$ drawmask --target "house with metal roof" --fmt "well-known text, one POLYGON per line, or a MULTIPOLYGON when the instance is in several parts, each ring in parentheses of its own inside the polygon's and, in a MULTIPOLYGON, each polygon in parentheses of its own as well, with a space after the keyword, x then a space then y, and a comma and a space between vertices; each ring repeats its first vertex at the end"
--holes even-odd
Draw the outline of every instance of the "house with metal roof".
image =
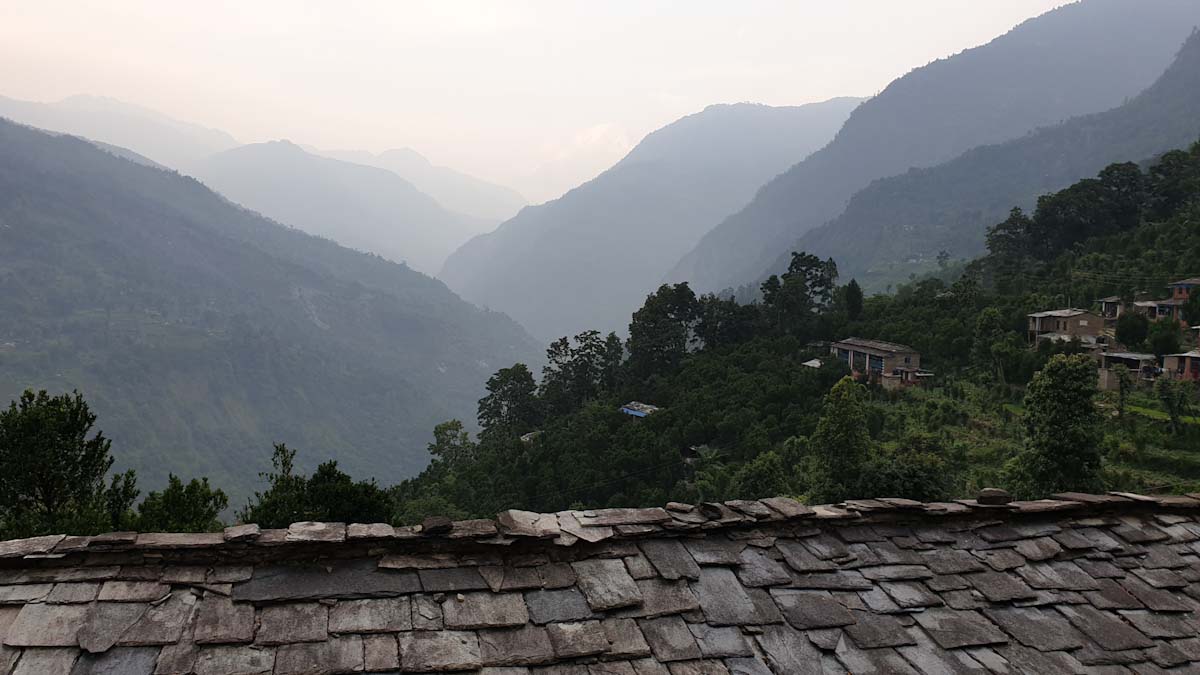
POLYGON ((1036 312, 1028 314, 1027 340, 1034 345, 1042 340, 1065 341, 1078 340, 1086 346, 1095 347, 1104 342, 1105 321, 1103 316, 1089 310, 1070 308, 1036 312))
POLYGON ((921 369, 921 354, 909 346, 880 340, 851 337, 830 344, 830 353, 846 363, 855 376, 877 383, 889 389, 924 384, 932 379, 934 373, 921 369))
POLYGON ((618 408, 620 412, 635 417, 644 418, 659 411, 660 407, 636 401, 632 401, 618 408))
POLYGON ((1163 372, 1172 378, 1200 382, 1200 349, 1195 349, 1188 352, 1164 356, 1163 372))

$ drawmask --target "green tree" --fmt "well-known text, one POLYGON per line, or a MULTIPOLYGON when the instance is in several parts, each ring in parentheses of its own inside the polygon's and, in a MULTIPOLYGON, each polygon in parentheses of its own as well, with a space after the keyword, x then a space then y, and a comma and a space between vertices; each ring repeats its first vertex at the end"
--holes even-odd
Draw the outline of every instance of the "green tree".
POLYGON ((1129 347, 1140 345, 1145 342, 1150 330, 1150 321, 1145 315, 1133 312, 1124 312, 1118 319, 1116 325, 1116 337, 1118 342, 1129 347))
POLYGON ((946 460, 946 451, 938 439, 927 433, 910 434, 897 448, 890 450, 880 449, 873 454, 862 472, 862 495, 874 497, 899 497, 929 502, 945 500, 953 494, 953 474, 946 460))
POLYGON ((1176 435, 1184 430, 1183 418, 1190 415, 1194 399, 1193 385, 1185 381, 1160 377, 1155 383, 1155 394, 1169 416, 1171 432, 1176 435))
POLYGON ((845 302, 847 315, 850 320, 856 320, 861 316, 863 309, 864 296, 861 288, 855 279, 851 279, 845 289, 845 302))
POLYGON ((1097 377, 1094 359, 1087 355, 1058 355, 1051 357, 1044 368, 1035 375, 1027 390, 1024 402, 1026 433, 1024 450, 1009 464, 1009 474, 1014 492, 1024 497, 1039 498, 1058 491, 1098 492, 1103 490, 1100 444, 1103 436, 1102 420, 1094 400, 1097 393, 1097 377))
POLYGON ((114 461, 110 454, 111 442, 99 431, 91 434, 96 418, 79 392, 52 397, 46 392, 26 391, 4 411, 0 411, 0 521, 0 529, 13 536, 53 533, 89 534, 107 530, 126 513, 136 493, 133 474, 114 481, 112 493, 106 489, 106 476, 114 461))
POLYGON ((228 505, 228 498, 222 490, 210 487, 207 478, 194 479, 185 485, 176 475, 170 474, 168 478, 168 486, 161 492, 150 491, 138 508, 137 526, 140 531, 169 532, 200 532, 219 531, 223 526, 218 516, 228 505))
POLYGON ((1180 307, 1182 315, 1189 325, 1194 326, 1200 325, 1200 289, 1195 289, 1190 294, 1185 304, 1180 307))
POLYGON ((1178 321, 1169 318, 1156 321, 1150 324, 1146 341, 1152 353, 1159 357, 1181 351, 1183 338, 1182 329, 1178 321))
POLYGON ((824 398, 821 415, 809 444, 813 458, 811 499, 820 502, 837 502, 855 496, 860 484, 863 467, 870 455, 871 443, 866 414, 866 388, 847 376, 842 378, 824 398))
POLYGON ((336 461, 328 461, 320 465, 311 478, 297 473, 294 464, 296 452, 283 444, 276 444, 272 459, 273 471, 259 474, 269 485, 266 491, 257 493, 239 514, 241 522, 254 523, 271 528, 281 528, 300 521, 353 522, 369 523, 390 521, 392 508, 389 495, 372 481, 355 481, 348 475, 338 469, 336 461))
POLYGON ((257 523, 265 527, 277 528, 286 527, 292 523, 307 520, 306 505, 306 497, 307 479, 302 475, 296 473, 294 463, 296 452, 282 443, 274 445, 272 460, 273 471, 260 473, 259 477, 268 483, 268 490, 257 493, 238 514, 239 520, 246 523, 257 523))
POLYGON ((1134 381, 1133 377, 1129 369, 1124 365, 1118 364, 1112 368, 1112 373, 1117 383, 1117 411, 1119 419, 1124 420, 1126 407, 1129 395, 1133 389, 1134 381))
POLYGON ((694 293, 686 282, 674 285, 664 285, 648 297, 642 307, 634 313, 629 327, 630 334, 626 344, 629 355, 628 366, 634 377, 643 379, 655 374, 664 375, 677 369, 688 352, 698 316, 699 305, 694 293))
POLYGON ((437 425, 434 430, 434 441, 427 446, 428 451, 434 461, 450 466, 461 464, 474 458, 477 448, 476 444, 472 442, 469 435, 464 429, 462 422, 458 420, 450 420, 437 425))
POLYGON ((534 429, 540 420, 540 403, 537 397, 537 387, 532 374, 525 364, 517 363, 510 367, 499 370, 486 383, 487 395, 478 402, 478 421, 485 434, 495 433, 522 434, 534 429))

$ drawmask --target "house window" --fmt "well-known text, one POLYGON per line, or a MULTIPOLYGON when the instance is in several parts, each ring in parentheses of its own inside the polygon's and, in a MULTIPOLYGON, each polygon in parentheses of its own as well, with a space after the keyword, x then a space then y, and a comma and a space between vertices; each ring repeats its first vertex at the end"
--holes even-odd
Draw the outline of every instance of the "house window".
POLYGON ((884 369, 884 361, 883 357, 875 356, 869 356, 869 362, 868 366, 871 371, 882 372, 884 369))
POLYGON ((1086 320, 1081 320, 1083 319, 1079 320, 1079 325, 1080 327, 1084 327, 1088 326, 1088 321, 1086 320))
POLYGON ((905 356, 904 359, 904 363, 907 365, 911 363, 911 357, 909 356, 905 356))

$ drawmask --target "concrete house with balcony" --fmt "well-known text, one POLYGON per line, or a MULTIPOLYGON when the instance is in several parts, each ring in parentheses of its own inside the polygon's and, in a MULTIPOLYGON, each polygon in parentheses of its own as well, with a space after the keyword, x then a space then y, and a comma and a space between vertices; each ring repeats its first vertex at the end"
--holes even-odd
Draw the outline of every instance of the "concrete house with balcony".
POLYGON ((1027 339, 1032 345, 1044 340, 1065 341, 1077 339, 1085 345, 1093 347, 1104 343, 1105 317, 1089 310, 1069 308, 1037 312, 1028 314, 1027 339))
POLYGON ((854 337, 850 337, 832 344, 830 349, 832 354, 847 364, 855 377, 879 383, 885 388, 890 389, 925 384, 932 379, 934 373, 921 369, 921 354, 909 346, 884 341, 854 337))

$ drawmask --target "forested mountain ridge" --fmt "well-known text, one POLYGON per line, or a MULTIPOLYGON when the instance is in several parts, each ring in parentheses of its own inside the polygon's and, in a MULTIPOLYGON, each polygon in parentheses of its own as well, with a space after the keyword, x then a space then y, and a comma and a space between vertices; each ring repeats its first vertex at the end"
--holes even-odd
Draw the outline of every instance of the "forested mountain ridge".
MULTIPOLYGON (((478 409, 483 432, 473 440, 455 422, 438 426, 430 468, 396 488, 397 522, 416 522, 425 514, 481 515, 506 507, 551 512, 567 508, 625 507, 674 501, 693 503, 785 494, 820 503, 854 497, 897 496, 929 501, 971 496, 984 486, 1000 486, 1029 499, 1077 489, 1181 493, 1199 488, 1200 399, 1194 383, 1162 377, 1153 387, 1131 384, 1120 392, 1097 393, 1096 360, 1077 343, 1028 345, 1026 313, 1060 307, 1061 300, 1166 293, 1165 283, 1200 272, 1200 143, 1167 153, 1147 170, 1130 163, 1107 166, 1099 175, 1042 198, 1031 214, 1016 211, 989 231, 989 252, 951 281, 930 278, 902 286, 896 294, 863 297, 854 283, 838 286, 836 269, 815 256, 796 252, 786 273, 763 284, 763 302, 746 305, 709 295, 697 297, 686 284, 660 287, 633 316, 626 360, 614 366, 592 333, 552 345, 540 385, 520 365, 496 372, 478 409), (915 347, 934 376, 930 386, 892 391, 850 382, 846 365, 815 340, 839 340, 849 335, 891 340, 915 347), (660 406, 641 420, 618 411, 630 399, 660 406), (819 369, 804 363, 821 358, 819 369)), ((1163 319, 1124 346, 1166 355, 1187 347, 1178 320, 1163 319)), ((1200 303, 1190 303, 1189 319, 1200 323, 1200 303)))
MULTIPOLYGON (((1200 33, 1193 33, 1170 68, 1149 89, 1114 110, 1076 118, 1006 143, 976 148, 945 164, 882 179, 856 194, 840 217, 803 235, 793 248, 836 259, 842 275, 856 277, 868 292, 907 278, 915 263, 929 266, 942 250, 954 258, 971 258, 984 250, 985 227, 1002 219, 1014 205, 1032 209, 1037 197, 1060 189, 1113 163, 1127 158, 1150 159, 1200 137, 1200 33)), ((786 270, 787 260, 780 258, 770 271, 786 270)))
POLYGON ((1200 4, 1187 0, 1082 0, 1027 21, 989 43, 914 70, 859 107, 830 144, 764 186, 749 205, 714 228, 669 272, 668 280, 688 280, 699 290, 717 290, 753 282, 803 233, 839 215, 852 195, 873 180, 945 162, 975 147, 1019 137, 1037 128, 1075 116, 1110 109, 1149 86, 1165 69, 1200 18, 1200 4))
POLYGON ((530 337, 509 318, 469 306, 438 281, 376 256, 359 253, 268 220, 233 204, 192 179, 120 159, 78 138, 50 135, 0 119, 0 398, 10 400, 26 388, 84 391, 116 445, 120 468, 133 467, 151 484, 162 484, 169 470, 184 476, 207 475, 239 500, 246 496, 258 470, 268 468, 271 443, 282 440, 337 460, 352 474, 393 481, 420 469, 431 424, 475 405, 485 375, 499 365, 536 355, 530 337))
POLYGON ((156 111, 106 97, 78 95, 55 102, 46 103, 23 101, 0 96, 0 116, 46 130, 85 137, 94 141, 127 149, 172 168, 179 169, 200 158, 235 147, 239 142, 226 132, 174 119, 156 111))
POLYGON ((323 151, 317 150, 317 154, 354 163, 386 169, 393 172, 433 198, 449 210, 493 223, 499 223, 512 217, 527 204, 526 199, 514 190, 447 167, 434 164, 421 154, 410 148, 397 148, 378 153, 348 150, 323 151))
POLYGON ((270 218, 353 249, 374 253, 431 275, 437 272, 446 256, 465 240, 487 228, 486 222, 452 212, 391 171, 315 155, 286 140, 240 146, 193 163, 188 171, 223 195, 270 218))
POLYGON ((790 108, 746 104, 713 106, 675 122, 647 136, 625 158, 593 180, 546 204, 527 208, 492 232, 473 239, 448 258, 439 278, 472 302, 506 312, 543 340, 593 327, 622 331, 629 314, 661 279, 663 261, 677 258, 722 217, 743 206, 763 182, 829 140, 859 100, 847 98, 790 108))

